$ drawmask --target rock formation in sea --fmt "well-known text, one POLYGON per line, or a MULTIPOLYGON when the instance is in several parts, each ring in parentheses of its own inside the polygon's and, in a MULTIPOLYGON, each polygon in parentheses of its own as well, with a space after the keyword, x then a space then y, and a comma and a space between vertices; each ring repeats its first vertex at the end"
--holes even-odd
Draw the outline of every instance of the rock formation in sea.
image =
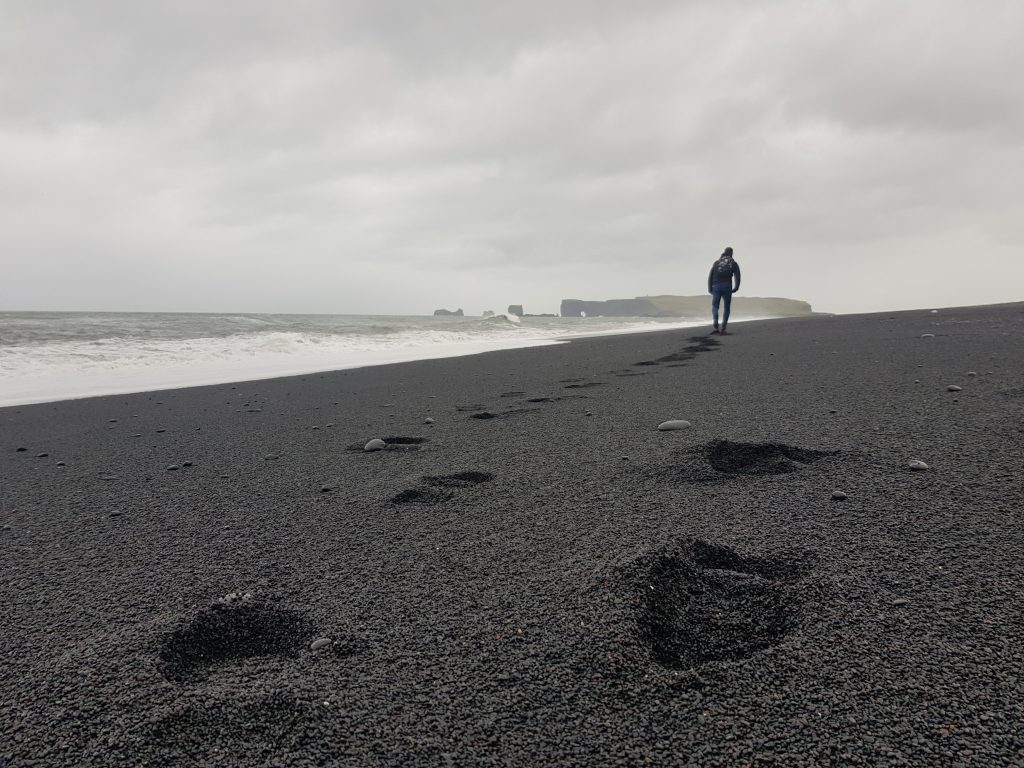
POLYGON ((509 305, 507 309, 507 313, 511 315, 515 315, 521 318, 524 314, 523 307, 522 305, 509 305))
MULTIPOLYGON (((710 296, 688 296, 660 295, 602 301, 589 301, 574 299, 564 299, 561 303, 560 313, 563 317, 596 316, 692 317, 701 317, 710 313, 710 296)), ((814 314, 808 302, 793 299, 770 297, 750 297, 737 295, 732 300, 732 315, 737 316, 773 317, 778 316, 797 316, 814 314)))
POLYGON ((494 311, 490 310, 484 310, 481 316, 485 318, 494 316, 494 311))
POLYGON ((442 308, 434 311, 433 316, 456 316, 460 317, 464 316, 464 312, 462 308, 452 311, 442 308))

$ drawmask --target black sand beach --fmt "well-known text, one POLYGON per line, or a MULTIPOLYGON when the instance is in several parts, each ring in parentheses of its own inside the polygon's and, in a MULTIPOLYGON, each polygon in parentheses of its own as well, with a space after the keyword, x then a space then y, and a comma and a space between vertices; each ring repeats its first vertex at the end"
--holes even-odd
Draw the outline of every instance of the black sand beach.
POLYGON ((723 339, 692 330, 587 339, 563 345, 281 379, 0 409, 0 766, 459 766, 463 765, 922 766, 1024 766, 1024 304, 993 307, 740 323, 723 339), (687 419, 690 429, 658 432, 666 419, 687 419), (360 450, 371 437, 389 442, 379 453, 360 450))

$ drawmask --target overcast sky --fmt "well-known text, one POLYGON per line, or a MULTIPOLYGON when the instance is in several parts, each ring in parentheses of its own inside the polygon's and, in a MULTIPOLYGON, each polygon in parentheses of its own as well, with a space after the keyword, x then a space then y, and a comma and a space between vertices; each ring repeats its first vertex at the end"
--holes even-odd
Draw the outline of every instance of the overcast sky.
POLYGON ((709 265, 725 245, 732 245, 744 275, 742 294, 803 298, 822 311, 845 312, 1024 300, 1024 2, 1013 0, 792 1, 524 0, 0 0, 0 309, 295 312, 425 314, 440 306, 474 313, 522 302, 528 312, 556 312, 561 298, 602 299, 660 293, 703 294, 709 265))

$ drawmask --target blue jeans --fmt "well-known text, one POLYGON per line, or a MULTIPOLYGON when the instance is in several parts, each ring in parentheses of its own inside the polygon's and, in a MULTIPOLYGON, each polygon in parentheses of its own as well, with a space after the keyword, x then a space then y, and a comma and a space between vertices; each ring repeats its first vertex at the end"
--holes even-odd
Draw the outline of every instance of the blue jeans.
POLYGON ((732 291, 731 284, 714 284, 712 287, 712 316, 715 327, 718 327, 719 321, 719 305, 724 299, 724 312, 722 318, 722 327, 725 328, 728 322, 730 314, 732 291))

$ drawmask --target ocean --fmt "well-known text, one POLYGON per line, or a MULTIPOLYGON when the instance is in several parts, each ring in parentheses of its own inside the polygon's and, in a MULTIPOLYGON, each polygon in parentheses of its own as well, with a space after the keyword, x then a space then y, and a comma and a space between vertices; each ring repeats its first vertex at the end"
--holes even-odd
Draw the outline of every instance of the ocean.
POLYGON ((666 318, 590 317, 584 318, 495 316, 490 318, 468 317, 250 314, 0 312, 0 406, 258 379, 558 343, 585 336, 691 327, 708 323, 704 318, 666 318))

